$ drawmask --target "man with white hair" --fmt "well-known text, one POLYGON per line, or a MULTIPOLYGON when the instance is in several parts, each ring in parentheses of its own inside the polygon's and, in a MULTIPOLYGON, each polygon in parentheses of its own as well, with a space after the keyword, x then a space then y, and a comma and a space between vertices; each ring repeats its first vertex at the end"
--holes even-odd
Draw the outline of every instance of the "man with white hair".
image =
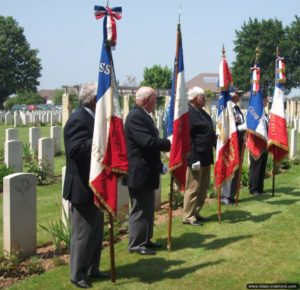
POLYGON ((89 278, 103 278, 109 276, 99 271, 103 230, 103 214, 101 210, 93 204, 93 193, 89 185, 89 176, 94 123, 94 118, 96 103, 97 83, 87 83, 81 87, 79 95, 80 106, 70 117, 66 123, 64 130, 64 138, 66 157, 66 170, 63 193, 63 198, 71 202, 72 219, 71 223, 72 227, 70 254, 71 282, 79 288, 91 288, 89 278))
POLYGON ((160 158, 160 151, 166 152, 170 150, 171 142, 167 139, 159 138, 159 134, 150 115, 155 109, 157 97, 156 91, 150 87, 140 87, 136 93, 136 105, 129 113, 126 119, 125 126, 125 130, 129 167, 127 181, 131 203, 131 209, 129 217, 129 253, 138 253, 142 255, 152 255, 156 253, 154 248, 160 248, 160 245, 151 241, 153 235, 155 196, 155 191, 159 186, 159 177, 162 170, 162 164, 160 158))
POLYGON ((183 218, 183 224, 188 224, 194 226, 200 226, 202 221, 208 220, 200 215, 200 211, 204 204, 210 181, 210 176, 211 164, 213 164, 213 148, 216 142, 216 136, 211 117, 203 108, 206 102, 205 93, 203 89, 199 87, 193 87, 188 91, 189 109, 190 137, 191 150, 188 156, 188 165, 186 173, 186 186, 184 195, 183 218))

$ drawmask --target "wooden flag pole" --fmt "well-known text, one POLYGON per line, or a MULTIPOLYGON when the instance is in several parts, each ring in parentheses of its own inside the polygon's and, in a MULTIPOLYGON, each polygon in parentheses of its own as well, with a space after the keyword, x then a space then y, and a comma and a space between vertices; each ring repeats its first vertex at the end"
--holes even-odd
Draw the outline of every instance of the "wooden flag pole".
POLYGON ((114 283, 116 282, 116 278, 115 263, 115 259, 114 242, 114 232, 113 221, 113 217, 111 213, 109 212, 108 211, 109 219, 109 237, 110 253, 110 257, 111 269, 110 274, 111 278, 111 282, 114 283))
POLYGON ((173 194, 174 182, 174 178, 172 174, 171 173, 170 191, 169 200, 168 217, 169 215, 168 226, 168 239, 167 246, 169 253, 172 249, 172 221, 173 203, 173 194))
MULTIPOLYGON (((236 199, 235 204, 237 208, 238 203, 240 188, 240 184, 242 169, 244 156, 245 148, 245 138, 242 146, 242 149, 240 157, 239 169, 237 183, 237 187, 235 195, 236 199)), ((247 137, 247 132, 245 137, 246 139, 247 137)))
POLYGON ((273 148, 273 163, 272 178, 272 197, 274 197, 275 193, 275 173, 276 167, 275 169, 276 165, 275 158, 276 150, 274 145, 273 148))
POLYGON ((220 224, 221 222, 221 186, 217 189, 218 201, 218 220, 220 224))

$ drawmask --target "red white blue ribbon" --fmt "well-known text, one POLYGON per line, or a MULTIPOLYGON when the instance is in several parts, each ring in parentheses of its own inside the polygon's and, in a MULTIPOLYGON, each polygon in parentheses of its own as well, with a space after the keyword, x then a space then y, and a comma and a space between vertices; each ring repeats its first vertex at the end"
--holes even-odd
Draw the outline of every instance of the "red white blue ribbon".
POLYGON ((111 8, 107 6, 106 8, 102 6, 94 6, 95 14, 96 19, 100 19, 104 17, 104 39, 113 47, 115 47, 117 42, 117 34, 116 23, 115 19, 119 20, 120 19, 122 18, 122 9, 121 7, 117 7, 111 8))
POLYGON ((260 89, 260 68, 255 64, 253 68, 251 68, 252 72, 252 81, 251 79, 252 85, 252 92, 258 92, 260 89))
POLYGON ((283 58, 279 57, 276 60, 276 82, 279 83, 285 83, 286 81, 285 67, 285 63, 283 62, 283 58))

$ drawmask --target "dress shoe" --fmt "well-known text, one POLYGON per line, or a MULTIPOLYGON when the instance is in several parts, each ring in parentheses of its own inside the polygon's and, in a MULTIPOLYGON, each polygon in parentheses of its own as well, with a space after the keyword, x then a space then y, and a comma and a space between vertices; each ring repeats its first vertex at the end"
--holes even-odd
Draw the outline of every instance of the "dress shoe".
POLYGON ((102 279, 109 278, 110 276, 110 274, 109 273, 105 273, 100 271, 95 271, 97 272, 94 272, 87 276, 91 278, 102 279))
POLYGON ((209 219, 199 215, 197 217, 196 215, 196 220, 202 222, 200 221, 205 222, 209 221, 209 219))
POLYGON ((156 251, 148 248, 146 247, 141 247, 139 248, 133 249, 129 249, 129 253, 137 253, 141 255, 155 255, 156 253, 156 251))
POLYGON ((91 284, 86 280, 81 280, 77 281, 71 280, 71 281, 76 287, 81 288, 91 288, 91 284))
POLYGON ((199 222, 201 221, 196 221, 198 220, 194 221, 185 220, 181 222, 184 224, 186 224, 194 226, 200 226, 203 225, 199 222))
POLYGON ((146 247, 149 248, 162 248, 162 245, 158 243, 155 243, 151 241, 149 241, 146 243, 146 247))

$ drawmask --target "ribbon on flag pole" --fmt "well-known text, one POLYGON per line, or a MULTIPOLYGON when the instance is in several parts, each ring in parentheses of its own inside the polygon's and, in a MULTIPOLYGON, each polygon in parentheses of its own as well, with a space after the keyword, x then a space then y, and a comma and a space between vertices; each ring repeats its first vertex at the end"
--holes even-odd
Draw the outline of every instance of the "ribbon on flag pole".
POLYGON ((106 8, 102 6, 95 6, 94 9, 95 11, 95 15, 96 19, 100 19, 104 17, 103 29, 104 39, 106 39, 110 45, 111 47, 115 47, 117 42, 117 34, 116 23, 115 19, 120 20, 122 17, 122 9, 121 7, 117 7, 111 8, 107 6, 106 8))

